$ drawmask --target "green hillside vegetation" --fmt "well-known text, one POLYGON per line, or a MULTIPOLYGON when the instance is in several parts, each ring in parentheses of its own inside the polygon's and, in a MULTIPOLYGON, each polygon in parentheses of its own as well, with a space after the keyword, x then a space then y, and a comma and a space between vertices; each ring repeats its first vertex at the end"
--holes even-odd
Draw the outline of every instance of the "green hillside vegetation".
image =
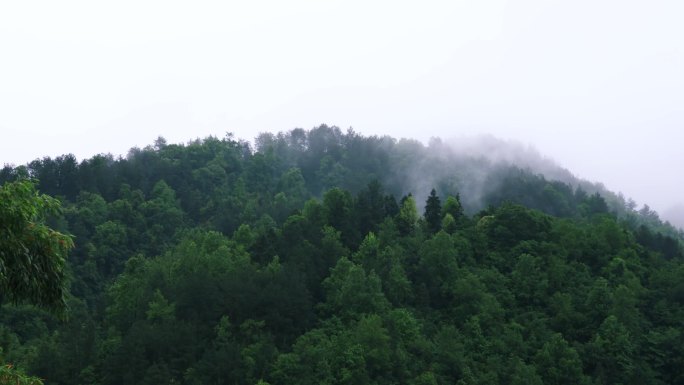
POLYGON ((438 140, 427 146, 415 141, 363 136, 323 125, 311 130, 259 135, 254 146, 228 135, 222 139, 211 137, 184 144, 168 144, 161 138, 145 149, 133 148, 125 158, 102 154, 79 162, 71 155, 40 159, 23 166, 5 166, 0 175, 7 192, 33 178, 39 192, 58 198, 63 209, 50 211, 47 224, 74 242, 65 265, 67 318, 31 305, 3 288, 0 321, 0 359, 49 384, 288 384, 684 384, 684 236, 647 207, 637 210, 632 202, 557 168, 558 179, 548 179, 537 169, 459 153, 438 140))

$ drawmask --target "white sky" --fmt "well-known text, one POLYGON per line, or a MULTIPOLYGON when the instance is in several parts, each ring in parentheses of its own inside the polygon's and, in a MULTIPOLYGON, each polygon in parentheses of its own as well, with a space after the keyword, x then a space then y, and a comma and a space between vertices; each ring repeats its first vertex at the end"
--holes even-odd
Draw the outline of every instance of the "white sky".
POLYGON ((684 184, 684 44, 684 1, 579 0, 463 1, 287 1, 158 2, 140 1, 2 1, 0 5, 0 163, 23 163, 39 157, 73 153, 80 159, 102 152, 125 154, 129 147, 150 145, 159 134, 174 143, 212 134, 222 137, 228 131, 251 141, 259 132, 311 128, 323 122, 363 133, 427 139, 486 133, 531 144, 582 178, 604 182, 608 187, 661 210, 684 202, 680 192, 684 184))

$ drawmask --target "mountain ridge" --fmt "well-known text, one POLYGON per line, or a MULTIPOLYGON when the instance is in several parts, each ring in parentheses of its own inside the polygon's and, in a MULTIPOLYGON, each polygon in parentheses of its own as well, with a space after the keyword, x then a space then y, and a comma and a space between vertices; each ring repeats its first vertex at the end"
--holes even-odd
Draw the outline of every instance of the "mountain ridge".
MULTIPOLYGON (((554 181, 531 169, 515 166, 502 157, 493 161, 480 156, 465 155, 436 140, 426 146, 414 140, 367 136, 321 125, 313 129, 259 135, 253 144, 232 137, 199 139, 185 144, 170 144, 161 138, 143 149, 133 148, 126 157, 99 155, 78 162, 74 156, 39 159, 24 166, 2 168, 0 183, 32 178, 39 191, 58 197, 64 210, 48 219, 51 227, 75 238, 66 262, 70 281, 69 318, 63 322, 33 307, 5 305, 0 313, 0 344, 3 360, 54 384, 146 385, 169 383, 193 385, 215 383, 294 385, 353 383, 398 384, 484 383, 543 384, 678 383, 684 376, 679 360, 682 356, 684 257, 681 234, 660 220, 654 211, 632 207, 619 195, 600 191, 600 185, 554 181)), ((554 165, 548 171, 568 176, 554 165)))

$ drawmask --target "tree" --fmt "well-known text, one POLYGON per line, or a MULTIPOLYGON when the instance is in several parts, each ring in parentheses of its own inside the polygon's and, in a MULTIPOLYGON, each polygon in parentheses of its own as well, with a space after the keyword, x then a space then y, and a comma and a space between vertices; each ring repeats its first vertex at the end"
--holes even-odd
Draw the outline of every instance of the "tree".
POLYGON ((570 346, 561 334, 556 333, 549 339, 537 353, 535 357, 536 365, 545 384, 556 384, 560 385, 565 384, 579 384, 584 383, 585 378, 582 372, 582 364, 579 355, 575 349, 570 346))
POLYGON ((418 273, 416 279, 416 283, 424 285, 428 292, 432 306, 436 308, 442 308, 445 306, 453 306, 451 295, 453 283, 457 278, 458 268, 456 251, 452 240, 449 235, 444 232, 440 232, 431 239, 424 242, 421 247, 418 254, 418 273))
POLYGON ((386 198, 383 194, 383 188, 378 180, 373 180, 357 195, 356 202, 356 215, 361 235, 364 236, 370 232, 375 231, 386 215, 386 198))
POLYGON ((368 313, 382 313, 389 307, 389 303, 383 294, 379 277, 373 272, 367 274, 362 267, 343 257, 331 271, 330 276, 323 281, 322 285, 326 292, 326 301, 320 307, 324 314, 337 316, 343 319, 353 319, 368 313))
POLYGON ((447 197, 446 201, 442 209, 442 216, 446 217, 447 215, 451 215, 454 220, 458 221, 462 218, 464 214, 462 205, 460 201, 460 195, 457 193, 456 197, 452 196, 447 197))
POLYGON ((415 201, 411 194, 403 199, 399 213, 397 214, 396 221, 397 227, 402 235, 407 235, 412 233, 418 219, 418 216, 415 201))
POLYGON ((440 230, 442 217, 441 213, 442 209, 440 200, 436 193, 435 189, 433 188, 426 202, 425 211, 424 215, 427 225, 429 232, 432 234, 436 233, 440 230))
POLYGON ((342 239, 347 246, 357 242, 359 237, 355 222, 353 206, 353 199, 351 195, 348 191, 337 188, 333 188, 325 193, 323 197, 323 206, 327 221, 327 223, 336 229, 341 231, 342 239))
MULTIPOLYGON (((67 253, 73 246, 72 238, 48 227, 44 222, 49 216, 58 214, 61 209, 59 202, 53 198, 36 193, 34 181, 20 180, 15 182, 7 183, 0 187, 0 301, 9 301, 14 303, 29 302, 53 311, 58 315, 64 316, 66 308, 66 293, 65 260, 67 253)), ((10 365, 1 365, 0 370, 0 384, 43 385, 40 379, 24 375, 20 370, 16 370, 10 365)))
POLYGON ((40 379, 33 377, 27 376, 20 371, 15 370, 12 365, 0 365, 0 384, 25 385, 43 385, 43 383, 40 379))
POLYGON ((541 241, 546 238, 551 227, 551 221, 550 217, 537 210, 530 210, 523 206, 514 204, 505 204, 496 210, 495 215, 490 219, 485 222, 483 217, 480 221, 485 228, 490 242, 493 246, 505 249, 526 240, 534 240, 541 241))
POLYGON ((547 291, 549 284, 548 276, 545 271, 541 259, 529 254, 521 254, 511 274, 511 283, 520 306, 524 307, 537 306, 543 306, 548 298, 547 291))
POLYGON ((47 226, 45 222, 48 217, 60 213, 61 207, 59 202, 55 199, 37 192, 35 188, 35 181, 21 180, 3 185, 0 190, 0 300, 16 303, 27 302, 52 310, 63 315, 66 308, 65 298, 67 291, 66 282, 65 261, 68 251, 74 247, 72 237, 60 233, 47 226))
POLYGON ((634 361, 635 349, 633 339, 625 326, 619 321, 617 317, 610 315, 604 321, 599 328, 597 333, 588 345, 591 361, 594 367, 594 376, 601 379, 606 383, 612 382, 625 384, 635 377, 636 366, 634 361))
POLYGON ((511 381, 511 385, 543 385, 543 381, 537 374, 534 365, 526 365, 523 361, 518 360, 515 364, 514 368, 514 372, 511 381))
POLYGON ((587 198, 583 203, 583 207, 586 214, 589 215, 600 214, 604 214, 609 212, 607 204, 604 198, 597 192, 596 193, 587 198))

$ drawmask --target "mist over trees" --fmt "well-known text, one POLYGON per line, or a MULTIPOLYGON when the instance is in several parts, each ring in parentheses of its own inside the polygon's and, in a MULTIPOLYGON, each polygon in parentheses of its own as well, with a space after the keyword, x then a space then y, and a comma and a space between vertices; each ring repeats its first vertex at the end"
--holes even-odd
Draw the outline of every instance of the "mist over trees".
POLYGON ((52 213, 47 223, 56 230, 73 236, 75 246, 66 259, 69 279, 68 319, 62 320, 28 305, 4 305, 0 314, 0 358, 51 384, 324 384, 619 384, 684 384, 684 307, 684 236, 649 209, 587 182, 530 151, 488 138, 486 147, 435 141, 426 146, 414 140, 367 136, 325 125, 312 129, 259 135, 253 144, 232 137, 199 139, 185 144, 168 144, 162 137, 146 148, 132 148, 126 157, 99 155, 78 162, 73 155, 39 159, 22 166, 5 166, 0 172, 0 184, 35 178, 39 192, 58 198, 64 211, 52 213))

